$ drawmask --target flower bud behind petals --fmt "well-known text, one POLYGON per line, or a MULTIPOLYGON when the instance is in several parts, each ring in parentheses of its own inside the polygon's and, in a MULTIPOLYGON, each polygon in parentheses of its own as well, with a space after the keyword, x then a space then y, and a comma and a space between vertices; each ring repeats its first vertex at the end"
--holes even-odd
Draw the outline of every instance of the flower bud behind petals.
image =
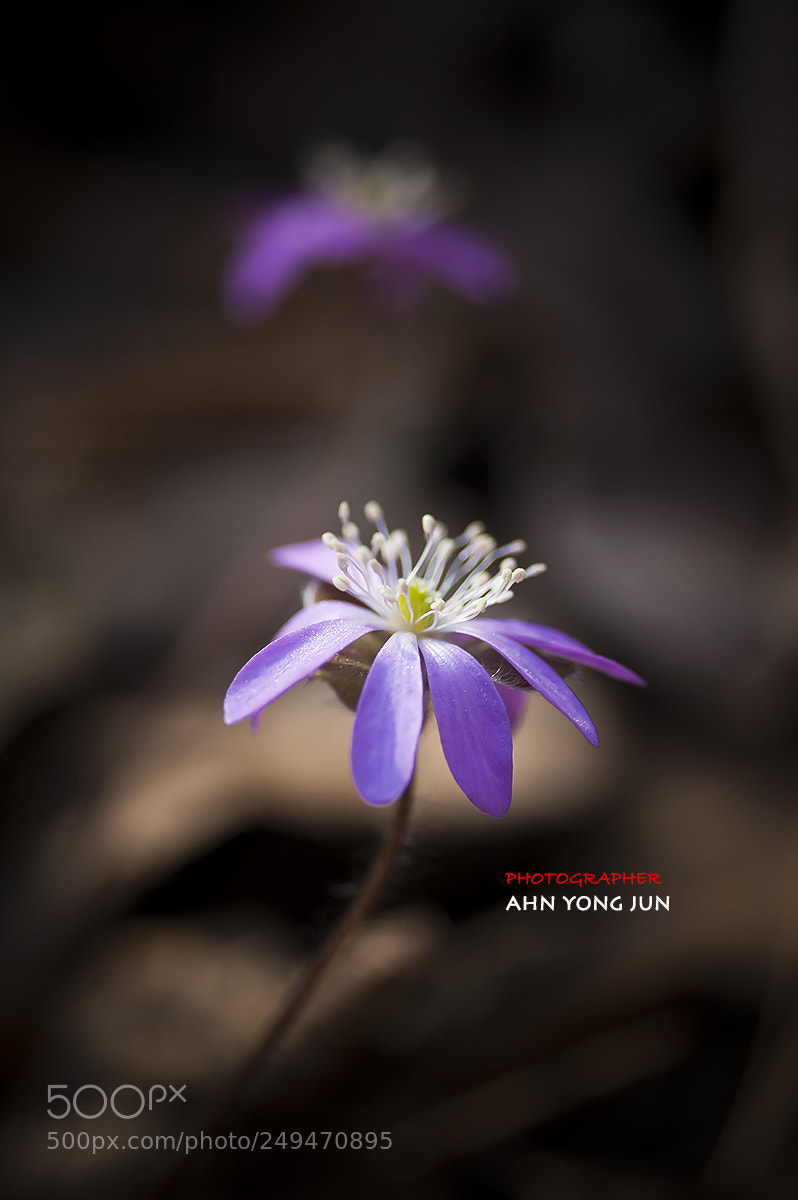
POLYGON ((368 672, 375 658, 385 641, 385 636, 379 633, 370 633, 361 637, 343 651, 337 654, 315 673, 315 677, 322 679, 330 685, 343 704, 352 711, 356 709, 368 672))

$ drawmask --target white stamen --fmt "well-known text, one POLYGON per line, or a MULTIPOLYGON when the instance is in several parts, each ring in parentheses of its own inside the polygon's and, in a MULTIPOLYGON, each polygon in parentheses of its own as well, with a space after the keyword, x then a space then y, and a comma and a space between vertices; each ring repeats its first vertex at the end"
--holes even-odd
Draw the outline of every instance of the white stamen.
POLYGON ((388 530, 381 505, 370 500, 364 509, 366 517, 378 527, 367 545, 360 542, 360 532, 350 518, 350 508, 345 502, 340 506, 343 540, 330 533, 324 535, 324 544, 334 551, 341 573, 332 580, 336 587, 364 603, 385 621, 386 628, 426 634, 441 634, 453 629, 462 630, 469 621, 482 615, 490 606, 504 603, 513 597, 512 586, 546 569, 539 563, 525 569, 518 566, 515 555, 527 548, 520 539, 501 546, 476 521, 455 539, 448 536, 445 526, 428 513, 421 520, 426 543, 414 564, 405 530, 388 530))
POLYGON ((315 148, 306 158, 305 171, 313 188, 333 198, 343 207, 366 215, 370 220, 391 223, 411 217, 420 222, 436 221, 459 206, 462 200, 463 182, 449 171, 442 172, 432 163, 423 147, 408 143, 401 143, 389 147, 373 159, 362 155, 344 143, 332 143, 315 148))

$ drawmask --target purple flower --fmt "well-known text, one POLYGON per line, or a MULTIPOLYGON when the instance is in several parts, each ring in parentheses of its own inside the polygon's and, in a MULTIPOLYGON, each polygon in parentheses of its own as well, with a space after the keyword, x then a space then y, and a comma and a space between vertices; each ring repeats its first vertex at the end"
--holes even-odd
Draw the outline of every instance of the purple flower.
POLYGON ((546 568, 541 564, 521 569, 514 556, 526 549, 522 541, 500 546, 476 522, 455 539, 447 536, 446 528, 428 514, 421 521, 427 543, 414 565, 404 530, 388 531, 380 506, 372 501, 364 510, 378 530, 365 545, 345 503, 340 506, 342 538, 327 532, 321 540, 282 547, 271 553, 276 564, 301 570, 333 585, 348 596, 347 600, 322 599, 300 610, 280 630, 275 639, 249 661, 235 677, 225 699, 224 713, 227 724, 253 717, 299 680, 306 679, 365 634, 377 634, 381 645, 368 670, 356 708, 351 747, 351 767, 356 788, 366 802, 380 806, 398 799, 412 778, 424 716, 426 692, 431 699, 446 761, 456 782, 475 807, 492 816, 503 816, 510 806, 512 782, 511 716, 518 706, 503 699, 532 688, 572 722, 590 743, 598 746, 598 736, 586 709, 553 667, 531 648, 557 660, 589 666, 616 679, 645 686, 641 677, 556 629, 519 620, 484 617, 485 610, 512 598, 512 586, 546 568))
POLYGON ((476 302, 491 302, 508 292, 515 278, 511 266, 499 252, 467 230, 442 220, 447 200, 436 171, 422 158, 389 153, 371 162, 363 162, 346 150, 330 148, 314 161, 310 188, 270 205, 247 226, 228 266, 223 285, 224 305, 233 316, 250 319, 270 312, 307 271, 317 266, 369 262, 372 282, 388 300, 400 305, 414 300, 430 279, 437 278, 476 302))

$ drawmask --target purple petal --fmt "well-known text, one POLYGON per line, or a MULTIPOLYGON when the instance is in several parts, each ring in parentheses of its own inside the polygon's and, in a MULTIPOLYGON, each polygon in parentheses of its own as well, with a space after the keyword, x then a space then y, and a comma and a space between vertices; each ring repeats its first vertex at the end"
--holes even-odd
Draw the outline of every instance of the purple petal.
POLYGON ((378 628, 374 623, 353 625, 351 621, 338 620, 297 630, 272 642, 253 657, 238 673, 229 688, 224 703, 224 721, 229 724, 251 717, 293 685, 311 674, 363 633, 378 628))
POLYGON ((493 681, 500 698, 504 704, 510 723, 511 730, 515 731, 527 709, 529 698, 529 693, 519 688, 493 681))
POLYGON ((455 289, 477 302, 490 302, 501 298, 511 290, 515 282, 515 272, 506 258, 486 242, 468 231, 447 222, 422 226, 408 227, 403 234, 397 233, 391 248, 385 247, 385 257, 412 266, 425 269, 428 274, 438 276, 455 289))
MULTIPOLYGON (((360 605, 344 601, 320 601, 298 611, 279 629, 273 640, 281 639, 288 634, 315 624, 337 620, 344 620, 365 625, 370 629, 374 628, 375 619, 379 624, 379 619, 368 609, 360 605)), ((356 631, 352 637, 360 637, 361 633, 356 631)), ((365 628, 362 632, 368 632, 365 628)))
POLYGON ((334 551, 327 547, 320 538, 310 541, 285 545, 271 550, 268 557, 271 562, 278 566, 296 570, 330 583, 334 576, 340 572, 334 551))
POLYGON ((379 805, 391 803, 401 795, 412 777, 423 720, 423 678, 417 640, 414 634, 402 632, 393 635, 377 654, 368 673, 357 707, 351 745, 351 763, 353 779, 358 792, 368 803, 379 805))
POLYGON ((587 651, 588 646, 557 629, 547 626, 514 619, 494 618, 481 617, 468 622, 469 629, 479 627, 497 633, 503 633, 518 640, 523 640, 544 651, 566 657, 572 649, 587 651))
POLYGON ((551 666, 530 650, 504 635, 485 628, 488 622, 472 621, 470 626, 481 626, 478 636, 497 651, 554 707, 572 722, 592 745, 597 746, 599 741, 595 728, 584 706, 551 666))
POLYGON ((553 628, 511 619, 504 620, 480 618, 469 623, 477 636, 482 637, 482 631, 503 634, 543 651, 589 667, 618 680, 639 686, 646 686, 646 682, 637 674, 611 659, 595 654, 584 644, 553 628))
POLYGON ((496 817, 504 815, 510 806, 512 787, 512 738, 508 714, 491 679, 477 661, 466 651, 451 643, 425 637, 420 643, 426 665, 429 686, 444 755, 454 778, 470 801, 483 812, 496 817))
POLYGON ((372 224, 359 214, 341 207, 324 197, 313 194, 300 194, 271 207, 247 229, 228 266, 223 284, 224 305, 234 317, 251 318, 269 312, 308 269, 323 263, 342 263, 363 257, 372 246, 374 235, 372 224))

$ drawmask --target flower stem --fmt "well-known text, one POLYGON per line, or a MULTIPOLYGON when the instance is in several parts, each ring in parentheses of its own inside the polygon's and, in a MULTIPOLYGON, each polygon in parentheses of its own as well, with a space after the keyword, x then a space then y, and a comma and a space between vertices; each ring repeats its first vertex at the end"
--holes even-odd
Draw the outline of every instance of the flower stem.
MULTIPOLYGON (((245 1098, 256 1081, 264 1072, 278 1050, 297 1024, 315 995, 322 980, 344 943, 363 923, 379 897, 405 841, 413 798, 413 778, 397 802, 392 823, 362 885, 336 926, 289 990, 277 1015, 251 1053, 233 1077, 205 1126, 213 1134, 235 1105, 245 1098)), ((176 1177, 181 1168, 177 1167, 163 1179, 151 1195, 151 1200, 164 1200, 175 1195, 176 1177)))
POLYGON ((302 1016, 337 953, 349 936, 359 928, 378 899, 389 876, 404 842, 412 803, 412 781, 398 801, 393 821, 363 884, 338 923, 288 993, 281 1009, 237 1077, 229 1095, 244 1093, 268 1063, 302 1016))

